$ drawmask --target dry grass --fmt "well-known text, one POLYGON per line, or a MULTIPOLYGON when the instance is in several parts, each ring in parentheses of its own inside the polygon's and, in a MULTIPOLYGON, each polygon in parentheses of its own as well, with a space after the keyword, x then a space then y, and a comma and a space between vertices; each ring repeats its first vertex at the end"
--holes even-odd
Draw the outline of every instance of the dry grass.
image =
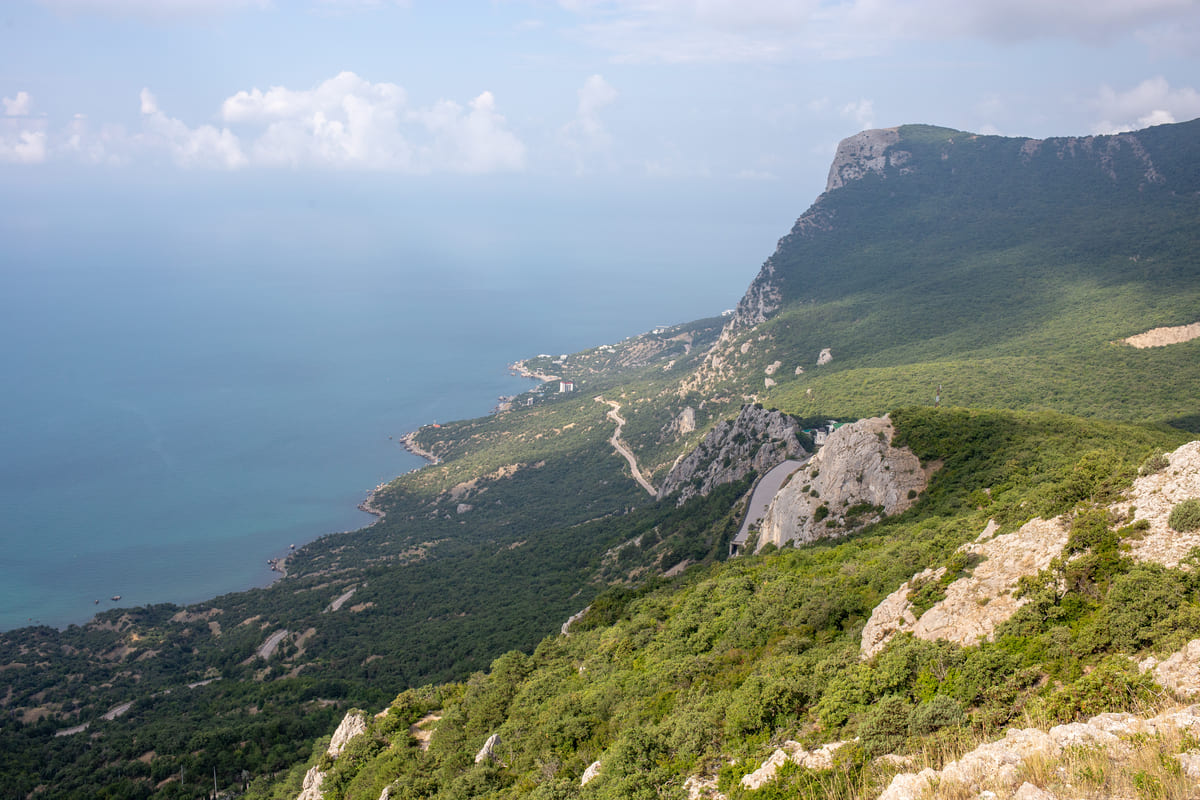
MULTIPOLYGON (((1185 773, 1179 757, 1182 752, 1200 755, 1200 740, 1189 732, 1165 727, 1156 733, 1121 737, 1119 744, 1071 747, 1058 752, 1030 755, 1013 768, 1003 767, 971 784, 939 776, 922 796, 928 800, 976 800, 986 790, 998 800, 1009 800, 1026 781, 1062 800, 1124 799, 1135 800, 1183 800, 1200 797, 1200 784, 1185 773)), ((984 744, 996 741, 998 737, 960 731, 956 737, 931 742, 912 756, 912 765, 902 771, 917 772, 927 767, 938 771, 984 744)), ((1139 710, 1135 715, 1145 720, 1180 707, 1164 695, 1158 702, 1139 710)), ((1059 722, 1026 714, 1022 727, 1047 731, 1059 722)))

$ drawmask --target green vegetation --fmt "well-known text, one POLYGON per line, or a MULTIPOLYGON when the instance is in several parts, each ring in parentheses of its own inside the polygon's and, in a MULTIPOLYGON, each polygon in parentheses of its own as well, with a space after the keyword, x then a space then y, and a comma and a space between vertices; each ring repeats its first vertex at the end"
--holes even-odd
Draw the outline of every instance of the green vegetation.
MULTIPOLYGON (((1168 468, 1166 455, 1200 429, 1200 341, 1136 351, 1118 340, 1155 326, 1191 323, 1200 301, 1198 122, 1138 132, 1138 149, 1122 138, 1028 143, 925 126, 901 128, 902 163, 826 194, 784 241, 753 288, 780 305, 763 323, 721 331, 722 319, 701 320, 564 357, 531 359, 526 367, 575 381, 575 393, 533 390, 494 416, 422 428, 413 440, 439 462, 398 478, 372 498, 386 517, 362 531, 327 536, 298 550, 277 584, 187 607, 159 606, 106 612, 84 627, 27 629, 0 635, 2 793, 16 797, 199 798, 220 790, 250 797, 293 798, 309 765, 323 767, 329 798, 426 797, 640 798, 680 796, 687 775, 710 776, 732 800, 751 795, 739 781, 787 738, 813 745, 857 737, 823 772, 788 766, 754 797, 862 797, 877 791, 895 769, 873 759, 893 750, 947 753, 1024 717, 1064 721, 1148 702, 1159 691, 1129 657, 1168 652, 1200 633, 1200 580, 1197 571, 1133 562, 1128 546, 1146 530, 1106 511, 1132 479, 1168 468), (910 510, 837 540, 724 561, 752 477, 677 507, 652 501, 608 442, 614 427, 600 398, 621 404, 623 437, 654 484, 718 422, 759 400, 815 425, 893 411, 894 445, 911 447, 934 477, 910 510), (957 549, 994 520, 1005 534, 1037 515, 1071 519, 1065 553, 1020 587, 1027 604, 988 642, 969 648, 899 636, 870 663, 858 658, 861 627, 877 602, 924 568, 944 566, 942 576, 911 588, 918 613, 942 598, 949 583, 977 566, 957 549), (335 760, 325 755, 326 737, 350 707, 367 710, 370 729, 335 760), (473 762, 491 733, 500 734, 499 761, 473 762), (425 750, 409 726, 437 729, 425 750), (587 607, 567 637, 556 634, 564 620, 587 607), (584 787, 581 775, 597 759, 601 771, 584 787), (825 347, 834 361, 815 365, 825 347)), ((1171 514, 1176 531, 1200 525, 1200 503, 1189 499, 1171 514)), ((862 503, 848 511, 857 524, 874 520, 880 509, 862 503)), ((1171 777, 1147 768, 1144 780, 1167 786, 1171 777)))
POLYGON ((1200 632, 1200 578, 1195 573, 1130 562, 1119 545, 1134 529, 1115 529, 1098 506, 1131 478, 1148 452, 1179 442, 1179 437, 1150 430, 1048 415, 920 409, 895 412, 899 436, 943 464, 926 494, 910 511, 843 540, 725 562, 689 572, 682 584, 613 589, 601 595, 570 635, 545 638, 530 654, 509 653, 465 683, 423 690, 440 696, 442 717, 427 753, 401 732, 373 758, 337 764, 338 774, 371 775, 362 788, 329 797, 375 797, 387 785, 402 787, 409 797, 537 797, 626 798, 675 793, 688 775, 715 775, 732 798, 752 796, 738 783, 784 739, 795 738, 810 746, 859 736, 829 774, 791 768, 755 797, 803 796, 820 788, 845 796, 870 795, 889 775, 873 758, 887 752, 944 748, 977 737, 997 734, 1028 710, 1049 721, 1070 721, 1103 711, 1130 710, 1155 697, 1154 683, 1131 667, 1128 654, 1173 647, 1200 632), (875 604, 920 566, 939 562, 970 569, 953 548, 976 537, 985 519, 968 498, 982 488, 992 488, 998 510, 1015 526, 1037 505, 1050 514, 1076 509, 1067 556, 1026 586, 1033 601, 1001 629, 996 641, 969 648, 900 636, 871 663, 857 659, 860 628, 875 604), (474 755, 493 732, 503 742, 499 763, 474 764, 474 755), (602 762, 596 779, 581 787, 581 774, 595 760, 602 762))
POLYGON ((1200 530, 1200 498, 1192 498, 1178 503, 1172 510, 1168 522, 1169 526, 1174 530, 1180 532, 1186 532, 1200 530))

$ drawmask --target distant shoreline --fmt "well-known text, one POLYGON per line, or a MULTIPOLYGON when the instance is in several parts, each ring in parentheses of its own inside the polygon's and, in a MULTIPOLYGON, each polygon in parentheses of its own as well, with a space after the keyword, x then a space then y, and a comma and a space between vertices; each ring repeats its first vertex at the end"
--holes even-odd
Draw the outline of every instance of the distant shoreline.
POLYGON ((511 373, 520 377, 538 380, 544 383, 552 381, 560 380, 560 376, 551 375, 533 370, 527 367, 526 360, 519 360, 509 365, 509 369, 511 373))
POLYGON ((416 441, 419 430, 409 432, 400 437, 400 443, 407 451, 424 459, 431 464, 436 464, 440 463, 440 458, 428 451, 423 449, 416 441))

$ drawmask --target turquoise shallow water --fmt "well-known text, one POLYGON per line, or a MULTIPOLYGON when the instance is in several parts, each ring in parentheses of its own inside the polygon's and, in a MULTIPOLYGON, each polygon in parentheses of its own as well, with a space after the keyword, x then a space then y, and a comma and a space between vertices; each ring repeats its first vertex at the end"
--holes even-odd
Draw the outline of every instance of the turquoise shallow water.
MULTIPOLYGON (((568 251, 529 239, 494 248, 343 247, 346 231, 310 246, 281 244, 278 236, 242 231, 226 242, 177 228, 151 234, 133 225, 7 238, 0 296, 0 419, 0 628, 81 623, 121 594, 120 605, 195 601, 270 581, 266 560, 330 531, 355 529, 371 520, 355 507, 374 485, 422 464, 394 443, 399 435, 424 423, 486 414, 497 398, 532 386, 506 372, 508 362, 539 352, 569 352, 631 335, 655 326, 714 314, 733 304, 758 261, 747 259, 733 272, 728 252, 703 241, 669 254, 614 256, 614 246, 568 251)), ((767 237, 744 227, 737 235, 756 242, 767 237)))

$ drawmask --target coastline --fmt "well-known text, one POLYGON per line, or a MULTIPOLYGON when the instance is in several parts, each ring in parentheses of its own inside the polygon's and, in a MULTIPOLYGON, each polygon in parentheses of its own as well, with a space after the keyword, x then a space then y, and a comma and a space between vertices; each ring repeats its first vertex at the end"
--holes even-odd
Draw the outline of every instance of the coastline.
POLYGON ((560 376, 551 375, 546 373, 539 372, 528 368, 525 360, 519 360, 509 365, 509 369, 510 373, 523 378, 527 378, 545 382, 560 380, 560 376))
MULTIPOLYGON (((416 437, 419 431, 411 431, 401 436, 399 441, 405 450, 426 460, 431 464, 436 464, 440 463, 440 458, 430 452, 423 449, 416 441, 416 437)), ((369 501, 374 494, 373 491, 368 499, 369 501)), ((382 484, 381 487, 377 487, 376 491, 383 486, 382 484)))

